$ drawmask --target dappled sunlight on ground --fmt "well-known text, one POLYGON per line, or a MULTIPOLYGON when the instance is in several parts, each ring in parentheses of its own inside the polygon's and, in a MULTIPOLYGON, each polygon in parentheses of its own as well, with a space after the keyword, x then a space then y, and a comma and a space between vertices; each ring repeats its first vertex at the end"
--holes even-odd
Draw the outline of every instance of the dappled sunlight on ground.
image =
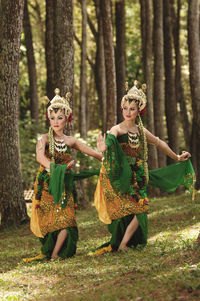
POLYGON ((154 199, 151 205, 151 212, 149 216, 149 238, 147 246, 143 248, 129 249, 126 254, 117 252, 95 257, 90 257, 86 254, 94 248, 109 240, 110 236, 107 226, 98 221, 96 212, 93 207, 86 210, 78 210, 77 219, 79 227, 79 239, 77 247, 77 254, 72 258, 59 261, 47 261, 33 262, 26 264, 22 262, 22 258, 37 255, 40 251, 40 244, 38 240, 31 232, 27 224, 19 228, 6 230, 0 234, 1 259, 0 264, 0 300, 31 300, 52 301, 104 300, 108 301, 119 300, 134 300, 138 298, 142 301, 151 300, 165 301, 180 300, 199 300, 200 294, 200 265, 199 261, 200 245, 196 241, 200 227, 200 212, 196 209, 200 204, 192 203, 185 195, 172 198, 154 199))

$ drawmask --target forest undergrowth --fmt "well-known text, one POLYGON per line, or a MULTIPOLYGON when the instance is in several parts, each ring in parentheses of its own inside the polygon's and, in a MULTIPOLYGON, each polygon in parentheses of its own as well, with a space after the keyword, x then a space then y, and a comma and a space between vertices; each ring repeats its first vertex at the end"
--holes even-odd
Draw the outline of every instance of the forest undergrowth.
POLYGON ((44 260, 39 262, 23 263, 21 258, 36 256, 40 251, 40 244, 38 240, 31 232, 28 223, 18 228, 6 229, 0 233, 0 300, 36 300, 45 301, 104 300, 108 301, 127 300, 141 301, 146 300, 161 300, 166 301, 179 300, 200 300, 200 243, 196 243, 200 227, 200 197, 198 193, 194 202, 189 195, 183 194, 178 196, 172 195, 160 198, 152 198, 150 202, 149 223, 149 237, 147 246, 143 248, 130 249, 126 254, 117 252, 95 257, 90 257, 86 254, 92 249, 109 240, 109 234, 106 226, 99 221, 95 208, 92 206, 86 209, 77 209, 77 221, 79 229, 79 238, 76 257, 60 261, 50 261, 44 260))

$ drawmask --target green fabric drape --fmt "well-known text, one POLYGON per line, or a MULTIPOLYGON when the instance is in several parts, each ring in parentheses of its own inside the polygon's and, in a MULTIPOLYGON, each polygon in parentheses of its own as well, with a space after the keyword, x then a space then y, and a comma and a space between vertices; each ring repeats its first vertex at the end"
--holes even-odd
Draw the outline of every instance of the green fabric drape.
POLYGON ((149 181, 148 185, 156 187, 161 189, 164 191, 168 192, 172 192, 176 190, 176 188, 182 185, 188 190, 189 190, 191 194, 194 192, 194 187, 195 173, 192 164, 190 160, 186 160, 188 161, 179 162, 174 164, 169 165, 165 167, 153 170, 149 170, 149 181))
MULTIPOLYGON (((172 192, 176 190, 176 188, 182 185, 194 195, 194 187, 195 173, 190 159, 186 161, 175 163, 165 167, 154 170, 149 170, 149 181, 148 186, 153 186, 167 192, 172 192)), ((75 181, 90 177, 94 175, 99 175, 100 170, 95 170, 83 171, 79 173, 75 173, 69 168, 66 173, 66 165, 55 164, 51 163, 51 170, 49 188, 49 193, 53 195, 56 204, 60 203, 63 207, 65 207, 69 196, 70 196, 74 189, 74 181, 75 181), (63 202, 63 195, 65 189, 65 200, 64 205, 60 202, 63 202)), ((110 150, 106 156, 106 161, 108 158, 108 164, 105 164, 112 184, 116 190, 116 186, 120 189, 121 193, 126 193, 131 191, 130 186, 130 181, 132 172, 127 159, 122 150, 120 145, 114 135, 108 134, 107 137, 107 143, 110 150), (113 151, 112 145, 115 145, 114 149, 118 150, 113 151)))
POLYGON ((57 164, 51 163, 50 166, 50 179, 48 191, 53 196, 55 204, 60 204, 61 208, 65 208, 67 204, 67 202, 72 192, 74 196, 75 194, 75 186, 74 181, 80 180, 83 179, 90 177, 94 175, 99 175, 99 170, 84 171, 79 173, 75 173, 70 169, 66 169, 66 165, 57 164))
MULTIPOLYGON (((91 250, 91 252, 95 252, 95 251, 106 247, 110 245, 114 251, 118 250, 120 244, 124 236, 127 227, 132 220, 135 214, 131 214, 123 217, 119 219, 113 220, 111 224, 108 225, 108 229, 111 235, 111 239, 107 242, 98 247, 98 248, 91 250)), ((134 234, 130 240, 127 245, 129 247, 135 247, 140 244, 140 245, 144 246, 147 244, 148 228, 148 222, 147 213, 136 214, 139 223, 139 227, 134 234)))
MULTIPOLYGON (((78 239, 78 231, 77 227, 67 227, 66 229, 67 233, 67 237, 62 246, 58 254, 59 257, 64 259, 65 258, 72 257, 76 252, 76 246, 78 239)), ((57 230, 57 231, 47 233, 44 238, 39 238, 39 239, 42 244, 41 250, 42 254, 46 255, 48 257, 46 258, 51 258, 51 255, 55 246, 57 240, 58 234, 59 234, 61 230, 57 230)))
MULTIPOLYGON (((124 236, 126 230, 129 224, 132 220, 134 216, 132 213, 131 215, 125 216, 119 219, 115 220, 112 221, 112 223, 108 225, 108 229, 112 236, 111 237, 110 243, 113 250, 117 250, 124 236)), ((139 227, 134 234, 130 240, 127 245, 129 247, 134 246, 135 248, 138 244, 145 245, 146 245, 147 241, 148 231, 148 224, 147 213, 136 214, 139 223, 139 227)))
POLYGON ((64 189, 64 183, 66 169, 66 165, 65 164, 61 165, 62 164, 57 164, 51 163, 50 166, 50 179, 49 186, 48 190, 51 195, 53 195, 54 200, 56 204, 59 203, 60 200, 62 196, 64 189))
POLYGON ((105 153, 105 159, 104 157, 105 162, 104 164, 106 168, 107 174, 111 183, 111 184, 115 190, 119 190, 123 194, 129 192, 130 192, 130 184, 132 176, 132 171, 127 159, 118 141, 114 135, 109 133, 106 137, 106 142, 107 150, 105 153))

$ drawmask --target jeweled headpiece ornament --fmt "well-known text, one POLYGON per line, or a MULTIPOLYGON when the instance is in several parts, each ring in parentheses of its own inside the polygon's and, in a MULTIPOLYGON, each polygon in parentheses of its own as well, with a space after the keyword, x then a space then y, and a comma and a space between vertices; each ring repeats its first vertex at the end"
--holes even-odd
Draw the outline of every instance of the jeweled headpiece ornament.
POLYGON ((60 91, 57 87, 54 92, 55 92, 55 94, 54 98, 50 101, 49 100, 49 105, 47 109, 48 116, 50 119, 50 113, 54 110, 59 109, 63 110, 64 113, 67 118, 67 120, 72 112, 72 111, 69 105, 69 101, 71 97, 71 93, 70 92, 66 93, 66 94, 65 98, 60 96, 60 91))
POLYGON ((146 106, 147 101, 146 96, 147 95, 143 92, 146 91, 146 84, 143 84, 141 89, 139 89, 137 88, 138 82, 137 80, 134 81, 134 85, 129 91, 128 89, 128 85, 127 81, 125 85, 126 86, 126 90, 128 91, 126 95, 122 98, 121 104, 123 107, 123 104, 127 101, 132 99, 133 100, 137 100, 138 106, 139 111, 141 112, 146 106))

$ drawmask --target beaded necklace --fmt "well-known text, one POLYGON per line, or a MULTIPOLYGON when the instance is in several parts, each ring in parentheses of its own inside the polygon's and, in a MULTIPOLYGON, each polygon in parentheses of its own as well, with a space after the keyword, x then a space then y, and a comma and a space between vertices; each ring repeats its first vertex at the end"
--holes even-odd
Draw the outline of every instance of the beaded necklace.
POLYGON ((138 148, 140 144, 139 139, 139 135, 137 133, 133 133, 129 131, 128 132, 128 142, 130 147, 136 149, 138 148))

